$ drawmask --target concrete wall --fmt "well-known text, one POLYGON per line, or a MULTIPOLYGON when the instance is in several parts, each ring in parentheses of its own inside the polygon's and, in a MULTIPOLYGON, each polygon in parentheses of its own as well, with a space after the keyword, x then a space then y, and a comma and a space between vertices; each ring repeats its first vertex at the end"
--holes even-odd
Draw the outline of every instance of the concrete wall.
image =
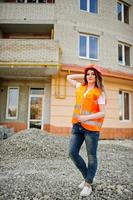
POLYGON ((54 25, 55 36, 54 39, 59 40, 63 53, 62 58, 62 62, 69 64, 86 65, 93 62, 106 68, 117 69, 121 71, 131 73, 131 69, 133 69, 133 67, 126 66, 121 66, 118 62, 118 41, 123 42, 131 46, 131 56, 130 54, 131 61, 130 65, 133 66, 133 37, 132 39, 133 31, 133 4, 132 0, 127 0, 123 1, 130 4, 130 21, 129 25, 118 20, 117 19, 117 0, 111 0, 110 1, 104 0, 98 0, 98 14, 86 12, 80 10, 80 1, 74 0, 56 0, 54 4, 25 4, 3 3, 0 4, 0 23, 5 23, 13 24, 11 23, 20 24, 22 23, 27 24, 35 23, 39 24, 48 24, 53 23, 54 25), (78 45, 79 39, 79 33, 92 34, 99 36, 99 55, 98 60, 86 59, 79 58, 79 49, 78 45))
MULTIPOLYGON (((101 138, 104 139, 117 139, 132 138, 133 136, 133 104, 132 106, 133 92, 132 81, 124 80, 116 78, 114 78, 104 77, 105 89, 106 89, 107 97, 106 114, 105 118, 101 132, 101 138), (131 93, 131 120, 129 121, 120 121, 119 118, 119 90, 122 90, 127 91, 131 93)), ((51 132, 63 134, 66 133, 70 133, 72 125, 71 120, 73 112, 75 101, 75 88, 72 86, 67 82, 66 86, 64 84, 64 80, 65 76, 60 79, 60 86, 61 96, 62 96, 64 92, 66 87, 66 98, 62 99, 58 98, 55 97, 55 79, 52 80, 51 101, 51 113, 50 128, 51 132)))
MULTIPOLYGON (((55 79, 52 80, 51 99, 51 119, 50 124, 54 126, 61 127, 71 127, 71 118, 73 111, 73 109, 75 101, 75 89, 69 85, 68 81, 66 85, 65 87, 64 78, 66 77, 61 77, 60 82, 60 88, 61 96, 64 95, 65 91, 65 88, 66 87, 66 97, 63 99, 56 98, 55 93, 55 79)), ((58 84, 57 87, 58 89, 58 84)))
POLYGON ((27 3, 29 4, 11 3, 0 3, 0 23, 12 23, 19 24, 24 23, 22 24, 33 23, 33 24, 36 23, 42 24, 49 23, 55 21, 55 12, 54 14, 55 8, 54 10, 55 6, 54 4, 33 4, 27 3))
POLYGON ((50 62, 58 63, 59 57, 59 46, 58 42, 53 40, 29 39, 30 40, 24 39, 0 39, 0 61, 13 62, 33 62, 52 63, 50 62))
MULTIPOLYGON (((105 78, 105 81, 107 93, 107 100, 106 113, 106 117, 104 123, 104 127, 117 128, 133 128, 133 107, 131 104, 131 111, 130 109, 131 115, 131 121, 127 122, 121 121, 119 119, 119 90, 127 91, 131 93, 131 98, 133 101, 133 91, 132 82, 130 81, 119 79, 114 78, 108 79, 110 78, 105 78)), ((132 105, 132 102, 131 103, 132 105)))
POLYGON ((117 11, 116 13, 117 5, 117 1, 115 0, 105 1, 107 0, 98 0, 98 14, 89 13, 80 10, 79 1, 75 0, 56 0, 56 12, 57 24, 55 24, 55 39, 60 41, 60 45, 63 51, 63 55, 62 60, 63 63, 82 65, 86 65, 93 62, 106 68, 115 69, 125 72, 131 72, 133 68, 128 66, 121 66, 118 62, 118 41, 123 42, 131 46, 131 61, 130 65, 133 66, 133 9, 133 5, 132 1, 124 1, 130 3, 131 3, 130 12, 130 21, 129 25, 117 20, 117 11), (79 58, 78 47, 79 33, 92 34, 99 36, 99 56, 98 60, 85 59, 79 58))
MULTIPOLYGON (((104 77, 105 86, 107 94, 107 98, 106 115, 103 127, 109 128, 133 128, 133 107, 132 105, 131 117, 131 121, 129 122, 123 122, 119 120, 119 90, 130 91, 133 99, 133 91, 132 82, 130 81, 126 81, 121 79, 111 78, 104 77)), ((67 95, 65 99, 56 99, 54 94, 55 92, 55 81, 53 78, 52 85, 51 105, 51 124, 55 126, 62 127, 71 127, 71 119, 75 102, 75 88, 68 83, 67 82, 66 88, 67 86, 67 95)), ((60 83, 61 90, 64 91, 65 87, 63 83, 63 76, 60 83)))

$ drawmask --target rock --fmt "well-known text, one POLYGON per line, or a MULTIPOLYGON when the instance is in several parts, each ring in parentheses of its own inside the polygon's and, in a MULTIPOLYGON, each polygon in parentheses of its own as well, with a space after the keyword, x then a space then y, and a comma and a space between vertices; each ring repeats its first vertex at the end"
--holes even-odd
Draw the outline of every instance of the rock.
POLYGON ((11 136, 13 135, 14 131, 14 130, 12 127, 11 129, 4 126, 0 126, 0 140, 6 139, 11 136))
POLYGON ((27 197, 26 196, 24 200, 31 200, 27 197))
POLYGON ((42 194, 42 192, 41 194, 40 192, 36 194, 36 198, 41 198, 42 194))
POLYGON ((126 193, 128 195, 132 195, 132 191, 131 191, 128 189, 124 189, 124 193, 126 193))
MULTIPOLYGON (((29 200, 75 200, 82 199, 87 200, 88 198, 80 198, 79 194, 80 190, 77 187, 82 180, 82 176, 73 164, 68 155, 69 137, 51 135, 44 131, 36 129, 31 129, 29 130, 25 130, 13 135, 5 140, 0 140, 0 160, 1 158, 0 166, 1 170, 0 175, 1 180, 0 184, 1 186, 0 197, 4 200, 12 200, 16 199, 29 200)), ((90 200, 101 200, 105 199, 110 200, 117 200, 122 199, 131 200, 133 195, 132 170, 133 160, 132 147, 133 141, 128 140, 126 141, 99 141, 98 158, 98 168, 96 176, 96 180, 93 185, 93 191, 89 198, 90 200)), ((80 153, 86 160, 86 149, 84 144, 80 153)))
POLYGON ((122 195, 123 193, 123 188, 124 190, 123 186, 119 185, 117 185, 116 190, 119 195, 122 195))
POLYGON ((3 140, 4 138, 4 132, 5 134, 4 127, 2 126, 0 126, 0 140, 3 140))
POLYGON ((48 195, 44 195, 43 199, 44 197, 44 200, 50 200, 50 197, 48 195))
POLYGON ((21 179, 23 181, 25 181, 25 176, 22 176, 21 179))

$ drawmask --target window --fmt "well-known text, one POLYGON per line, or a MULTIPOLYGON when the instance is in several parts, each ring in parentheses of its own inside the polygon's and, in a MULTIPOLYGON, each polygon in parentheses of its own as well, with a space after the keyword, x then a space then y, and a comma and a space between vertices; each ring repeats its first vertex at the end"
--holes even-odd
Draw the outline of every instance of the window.
POLYGON ((86 49, 87 43, 87 37, 82 35, 80 35, 80 56, 83 57, 87 57, 87 47, 86 49))
POLYGON ((44 88, 31 88, 30 90, 30 94, 35 95, 33 94, 38 95, 44 95, 44 88))
POLYGON ((117 5, 117 16, 118 20, 123 22, 129 24, 129 6, 121 2, 118 2, 117 5))
POLYGON ((91 59, 98 59, 98 37, 91 35, 80 34, 79 39, 79 56, 84 58, 91 59))
POLYGON ((119 93, 119 103, 120 107, 119 112, 119 120, 128 121, 129 121, 131 117, 131 113, 129 112, 131 112, 130 103, 131 94, 128 92, 120 90, 119 93))
POLYGON ((8 88, 7 102, 6 117, 8 119, 17 119, 18 113, 18 102, 19 92, 19 88, 8 88))
POLYGON ((124 65, 130 66, 130 46, 128 46, 122 43, 119 43, 118 46, 118 58, 119 64, 124 65))
POLYGON ((93 13, 97 13, 98 11, 97 12, 98 8, 97 10, 98 5, 98 1, 97 3, 98 0, 80 0, 80 10, 81 10, 93 13))
POLYGON ((43 119, 44 103, 44 88, 30 88, 29 98, 29 102, 28 119, 28 128, 35 128, 42 129, 43 127, 43 119))

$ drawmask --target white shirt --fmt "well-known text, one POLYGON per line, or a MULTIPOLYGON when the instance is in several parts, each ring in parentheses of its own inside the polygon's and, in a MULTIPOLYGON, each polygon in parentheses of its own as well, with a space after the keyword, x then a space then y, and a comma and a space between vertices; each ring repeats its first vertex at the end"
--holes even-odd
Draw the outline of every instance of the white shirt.
MULTIPOLYGON (((102 93, 99 97, 98 100, 98 104, 105 104, 105 95, 103 91, 102 93)), ((76 88, 80 87, 81 85, 82 84, 78 82, 76 85, 76 88)), ((87 91, 84 95, 84 97, 85 97, 88 92, 87 91)))

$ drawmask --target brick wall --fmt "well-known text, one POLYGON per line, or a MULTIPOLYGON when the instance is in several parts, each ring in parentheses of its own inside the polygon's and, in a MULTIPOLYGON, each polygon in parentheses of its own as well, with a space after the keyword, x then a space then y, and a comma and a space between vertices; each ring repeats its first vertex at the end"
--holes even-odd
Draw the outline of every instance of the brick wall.
POLYGON ((59 40, 61 47, 63 51, 63 55, 62 59, 63 63, 83 65, 86 65, 93 62, 104 67, 125 72, 133 73, 131 69, 133 69, 133 38, 132 40, 133 32, 133 5, 132 1, 124 1, 130 3, 131 3, 130 12, 130 23, 129 25, 125 23, 121 22, 117 20, 117 1, 113 0, 109 1, 103 0, 98 1, 98 14, 88 13, 89 12, 80 11, 79 4, 80 1, 74 0, 56 0, 56 12, 57 24, 55 24, 55 39, 59 40), (78 47, 78 43, 79 33, 92 34, 99 36, 99 59, 94 61, 95 60, 85 59, 79 58, 78 47), (131 47, 131 56, 130 54, 132 68, 127 66, 125 67, 118 64, 118 41, 120 41, 130 45, 131 47))
POLYGON ((51 62, 58 63, 59 57, 59 45, 57 41, 51 40, 32 39, 29 40, 25 39, 1 39, 0 42, 0 61, 5 61, 12 62, 10 61, 21 62, 43 62, 43 63, 47 62, 51 62))
POLYGON ((0 22, 9 23, 24 23, 34 23, 36 22, 42 24, 49 22, 47 21, 55 20, 55 15, 54 11, 55 4, 29 4, 15 3, 0 3, 0 22))

